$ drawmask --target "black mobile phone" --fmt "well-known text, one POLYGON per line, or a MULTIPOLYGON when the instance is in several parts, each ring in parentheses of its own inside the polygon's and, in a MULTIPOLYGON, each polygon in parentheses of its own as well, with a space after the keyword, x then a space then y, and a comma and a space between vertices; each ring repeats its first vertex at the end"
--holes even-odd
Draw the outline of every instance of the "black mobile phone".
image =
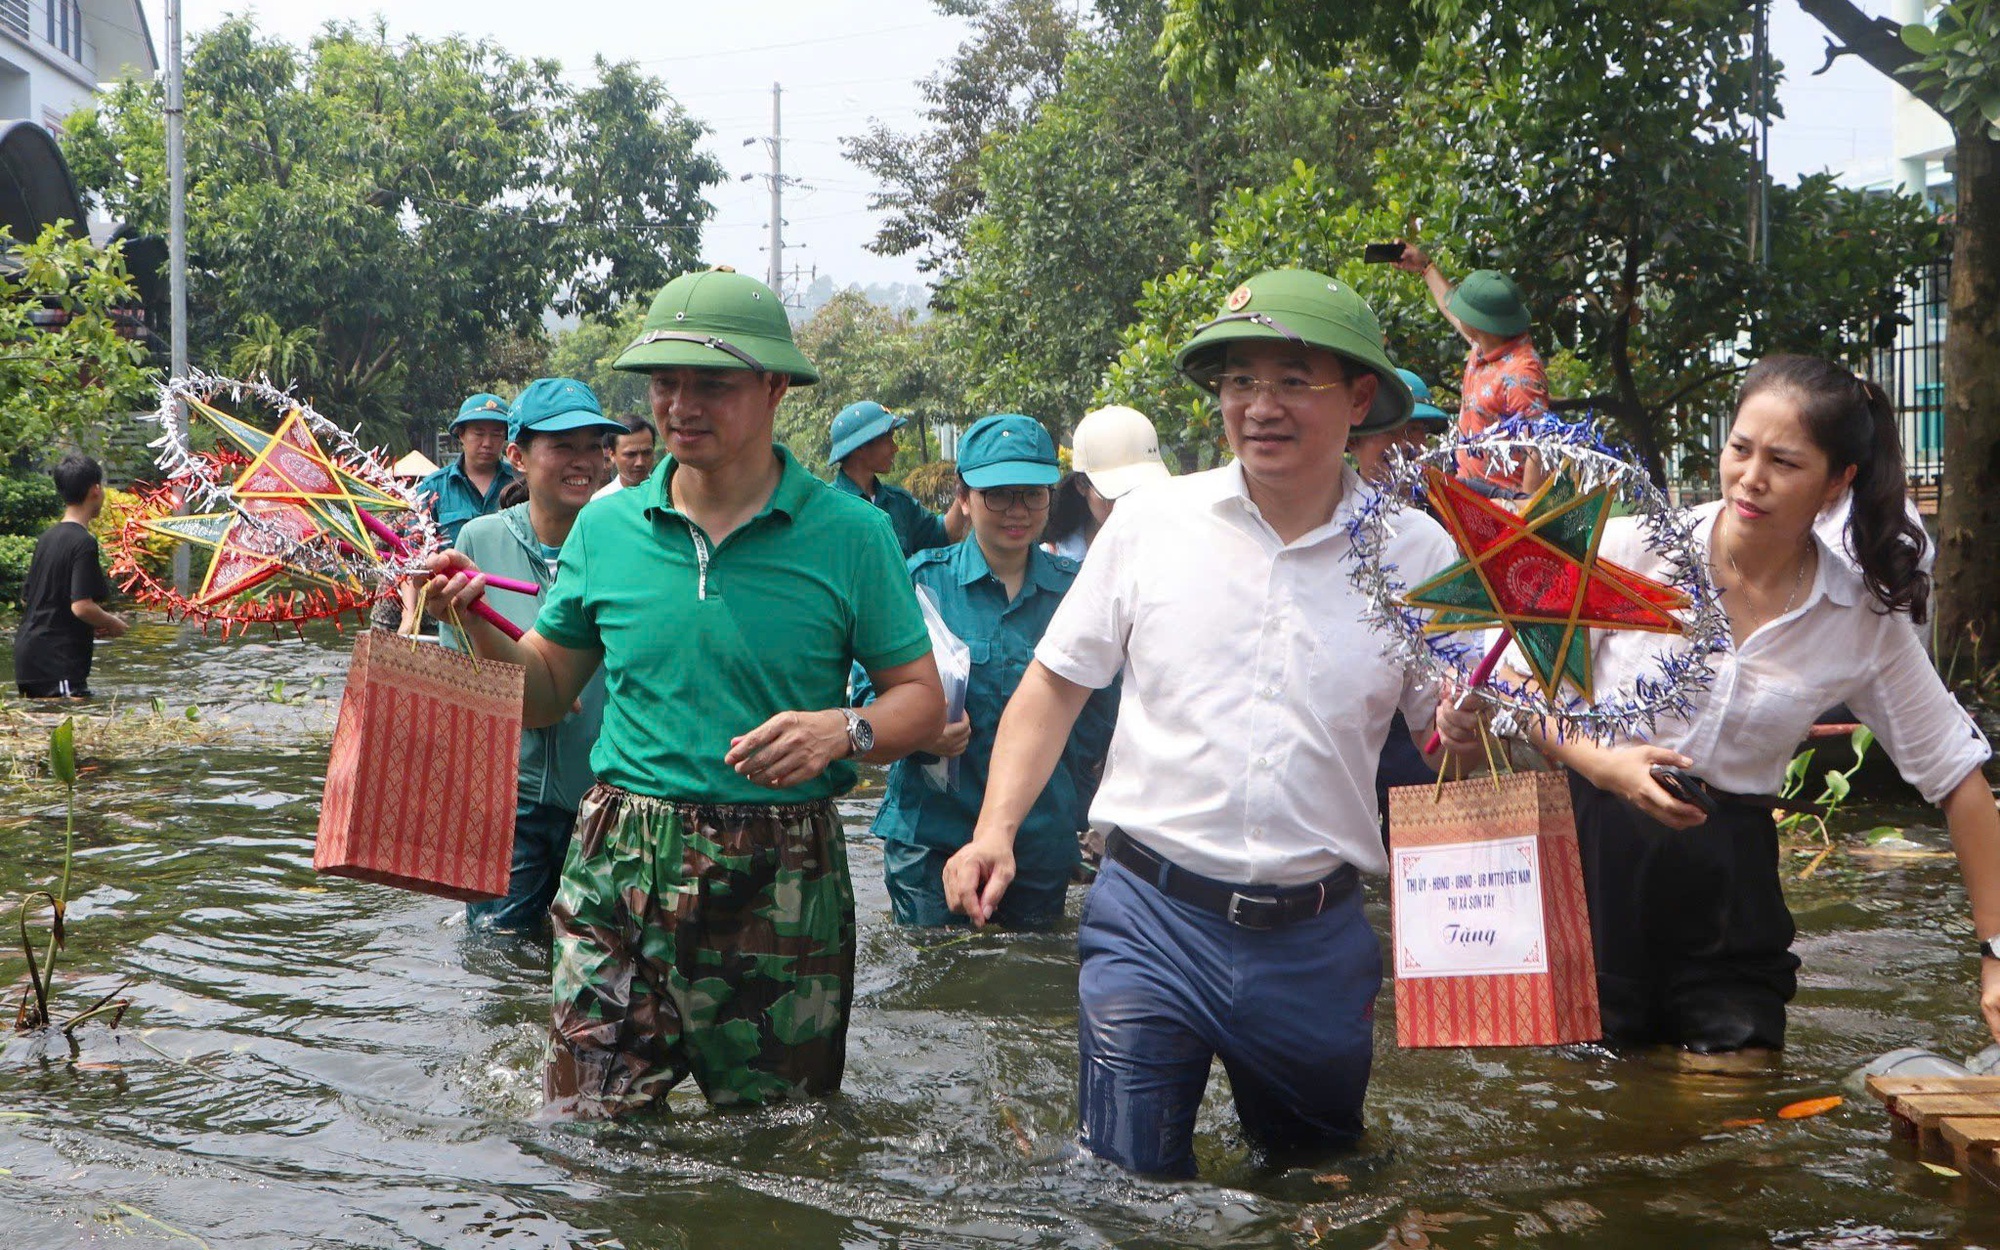
POLYGON ((1719 804, 1704 782, 1685 770, 1667 765, 1652 765, 1650 772, 1655 781, 1673 797, 1701 809, 1707 815, 1715 815, 1719 809, 1719 804))
POLYGON ((1363 256, 1364 263, 1375 264, 1392 264, 1400 260, 1405 250, 1405 244, 1401 242, 1365 244, 1363 256))

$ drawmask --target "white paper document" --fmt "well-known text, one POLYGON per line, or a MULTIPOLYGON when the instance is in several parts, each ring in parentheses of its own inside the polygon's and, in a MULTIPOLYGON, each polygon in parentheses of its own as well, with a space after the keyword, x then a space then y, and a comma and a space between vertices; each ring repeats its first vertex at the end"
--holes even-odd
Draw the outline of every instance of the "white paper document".
POLYGON ((1395 974, 1398 978, 1545 973, 1548 967, 1537 838, 1528 836, 1509 839, 1396 848, 1393 859, 1395 974))

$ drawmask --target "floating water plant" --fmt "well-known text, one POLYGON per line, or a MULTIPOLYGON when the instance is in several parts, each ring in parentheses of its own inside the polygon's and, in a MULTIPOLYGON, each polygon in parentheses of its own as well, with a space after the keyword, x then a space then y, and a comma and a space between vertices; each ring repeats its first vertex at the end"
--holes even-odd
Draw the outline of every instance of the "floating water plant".
MULTIPOLYGON (((1807 828, 1815 831, 1824 845, 1800 874, 1801 878, 1811 876, 1834 849, 1835 844, 1827 822, 1843 805, 1851 793, 1851 777, 1861 768, 1866 754, 1875 741, 1873 733, 1863 724, 1852 730, 1849 744, 1855 762, 1845 770, 1829 770, 1824 774, 1822 791, 1813 802, 1821 809, 1816 813, 1796 812, 1784 815, 1776 822, 1780 837, 1793 837, 1807 828)), ((1781 795, 1786 798, 1797 798, 1805 786, 1815 752, 1809 749, 1794 758, 1788 767, 1781 795)))

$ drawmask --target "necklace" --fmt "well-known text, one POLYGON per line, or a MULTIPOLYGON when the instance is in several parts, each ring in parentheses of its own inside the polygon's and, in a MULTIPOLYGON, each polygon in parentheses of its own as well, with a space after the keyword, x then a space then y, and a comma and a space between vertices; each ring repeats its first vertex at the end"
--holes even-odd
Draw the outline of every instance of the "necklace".
MULTIPOLYGON (((1801 552, 1791 591, 1783 607, 1778 613, 1766 617, 1757 623, 1757 628, 1790 613, 1802 588, 1806 568, 1809 562, 1810 551, 1809 547, 1801 552)), ((1742 587, 1745 583, 1732 551, 1725 549, 1724 554, 1734 581, 1733 589, 1742 587)), ((1745 632, 1754 633, 1754 629, 1745 632)))

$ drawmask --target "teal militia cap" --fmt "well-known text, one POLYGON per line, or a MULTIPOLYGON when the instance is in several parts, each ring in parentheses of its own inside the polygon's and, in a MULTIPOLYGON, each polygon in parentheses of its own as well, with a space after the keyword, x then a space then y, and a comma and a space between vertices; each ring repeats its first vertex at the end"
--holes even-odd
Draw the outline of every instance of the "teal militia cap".
POLYGON ((986 416, 973 424, 958 441, 956 466, 959 477, 971 488, 982 489, 1010 486, 1055 485, 1061 478, 1061 467, 1052 437, 1039 421, 1017 413, 986 416))
POLYGON ((1485 332, 1509 338, 1517 337, 1529 331, 1531 319, 1520 290, 1511 278, 1495 270, 1483 269, 1468 274, 1458 285, 1447 302, 1447 310, 1462 323, 1485 332))
POLYGON ((616 370, 648 372, 677 367, 740 369, 788 375, 796 385, 816 383, 820 375, 794 343, 790 322, 779 296, 762 282, 724 266, 676 277, 660 290, 643 321, 641 333, 612 364, 616 370))
POLYGON ((1370 412, 1351 432, 1363 435, 1393 428, 1407 420, 1413 401, 1408 386, 1397 373, 1382 345, 1383 334, 1378 319, 1361 296, 1346 284, 1324 274, 1302 269, 1266 270, 1233 289, 1217 317, 1201 326, 1176 354, 1175 365, 1193 381, 1206 387, 1222 368, 1226 346, 1232 342, 1261 340, 1286 342, 1325 349, 1374 373, 1380 381, 1370 412))
POLYGON ((449 427, 450 431, 454 433, 467 423, 478 421, 492 421, 506 424, 509 420, 509 403, 497 394, 487 393, 476 393, 465 399, 449 427))
POLYGON ((1431 392, 1429 386, 1416 372, 1398 367, 1397 372, 1411 390, 1414 402, 1410 417, 1410 422, 1423 422, 1446 426, 1450 424, 1449 415, 1431 403, 1431 392))
POLYGON ((858 401, 842 409, 833 420, 831 427, 832 444, 828 464, 838 464, 862 446, 892 431, 907 425, 907 419, 893 414, 874 401, 858 401))
POLYGON ((528 384, 514 402, 509 415, 509 440, 518 443, 523 432, 554 433, 583 429, 625 432, 623 423, 606 417, 596 396, 588 385, 572 379, 540 378, 528 384))

